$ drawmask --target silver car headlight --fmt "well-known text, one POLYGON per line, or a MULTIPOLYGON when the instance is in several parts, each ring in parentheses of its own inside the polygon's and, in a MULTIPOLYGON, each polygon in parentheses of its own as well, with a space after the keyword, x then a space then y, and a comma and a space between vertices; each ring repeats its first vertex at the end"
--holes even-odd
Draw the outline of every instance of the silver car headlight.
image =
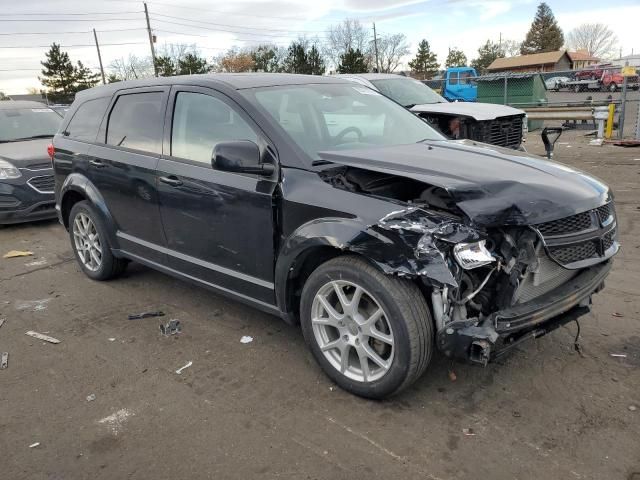
POLYGON ((485 245, 485 240, 471 243, 460 243, 454 246, 453 252, 456 260, 463 269, 472 269, 492 263, 496 260, 487 249, 485 245))
POLYGON ((7 179, 15 179, 21 177, 22 175, 19 169, 9 162, 5 160, 0 159, 0 180, 7 179))

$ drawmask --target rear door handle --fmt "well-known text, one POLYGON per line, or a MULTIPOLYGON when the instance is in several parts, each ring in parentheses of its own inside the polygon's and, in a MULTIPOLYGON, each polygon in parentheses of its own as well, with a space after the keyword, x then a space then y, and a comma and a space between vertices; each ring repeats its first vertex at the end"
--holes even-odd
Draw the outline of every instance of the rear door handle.
POLYGON ((98 168, 102 168, 108 166, 100 160, 94 159, 93 159, 89 161, 89 164, 98 168))
POLYGON ((159 177, 159 181, 168 185, 175 187, 181 186, 183 183, 177 176, 171 175, 172 176, 167 176, 159 177))

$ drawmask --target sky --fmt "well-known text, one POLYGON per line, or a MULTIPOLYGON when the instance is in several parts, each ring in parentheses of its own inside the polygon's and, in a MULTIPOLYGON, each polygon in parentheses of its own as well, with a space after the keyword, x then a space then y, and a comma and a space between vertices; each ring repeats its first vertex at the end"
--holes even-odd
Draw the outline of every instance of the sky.
MULTIPOLYGON (((157 38, 156 48, 166 44, 196 44, 202 56, 210 58, 233 46, 243 47, 264 43, 274 43, 285 46, 301 35, 323 39, 329 26, 339 23, 346 18, 355 18, 370 28, 375 20, 378 35, 405 33, 412 54, 404 59, 403 66, 415 54, 419 40, 427 39, 443 64, 449 48, 461 48, 470 60, 475 57, 479 46, 489 39, 497 42, 499 38, 522 41, 534 17, 539 0, 324 0, 320 1, 298 0, 148 0, 151 26, 157 38)), ((98 72, 98 61, 92 29, 97 29, 105 71, 114 60, 130 55, 149 56, 150 52, 142 1, 135 0, 23 0, 16 2, 1 0, 0 11, 0 91, 9 94, 27 93, 28 88, 41 88, 38 78, 45 52, 53 41, 61 44, 74 63, 79 60, 98 72)), ((547 0, 565 34, 582 23, 604 23, 617 34, 623 55, 640 52, 640 37, 635 30, 640 13, 640 0, 618 0, 614 2, 587 0, 547 0)))

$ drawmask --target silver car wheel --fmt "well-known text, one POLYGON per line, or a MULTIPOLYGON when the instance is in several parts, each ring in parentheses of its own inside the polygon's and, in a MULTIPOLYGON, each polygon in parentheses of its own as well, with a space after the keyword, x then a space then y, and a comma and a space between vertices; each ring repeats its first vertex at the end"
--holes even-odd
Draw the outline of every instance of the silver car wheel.
POLYGON ((83 265, 90 271, 97 271, 100 267, 102 263, 102 247, 99 235, 94 223, 87 214, 80 212, 75 216, 73 224, 73 234, 75 247, 79 258, 83 265))
POLYGON ((352 282, 340 280, 330 282, 321 287, 314 298, 311 313, 311 321, 315 339, 324 356, 334 368, 350 379, 361 382, 373 382, 383 377, 390 370, 394 356, 394 336, 386 313, 373 296, 362 287, 352 282))

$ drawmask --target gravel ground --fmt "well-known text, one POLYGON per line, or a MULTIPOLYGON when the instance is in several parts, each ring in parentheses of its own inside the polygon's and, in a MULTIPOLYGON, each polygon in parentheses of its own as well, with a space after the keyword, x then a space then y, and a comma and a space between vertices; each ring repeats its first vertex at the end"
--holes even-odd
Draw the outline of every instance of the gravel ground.
MULTIPOLYGON (((575 132, 564 135, 557 146, 556 159, 601 177, 615 189, 623 247, 604 291, 595 297, 593 313, 581 319, 583 357, 572 348, 577 326, 570 324, 537 341, 520 346, 512 355, 485 368, 457 364, 436 356, 428 372, 409 391, 384 402, 367 401, 342 392, 322 374, 305 347, 300 331, 270 316, 134 264, 121 280, 99 283, 88 280, 74 262, 65 230, 54 222, 0 228, 0 254, 15 248, 34 251, 33 257, 0 260, 0 317, 7 320, 0 330, 0 352, 9 351, 9 369, 0 370, 0 477, 4 479, 71 479, 324 478, 517 479, 640 479, 640 191, 640 149, 587 146, 588 139, 575 132), (127 313, 158 309, 181 321, 184 333, 167 339, 159 334, 159 319, 127 320, 127 313), (23 334, 30 329, 61 339, 56 346, 23 334), (251 343, 240 343, 243 336, 254 337, 251 343), (175 373, 189 362, 194 363, 179 374, 175 373)), ((538 154, 544 150, 533 133, 528 148, 538 154)))

